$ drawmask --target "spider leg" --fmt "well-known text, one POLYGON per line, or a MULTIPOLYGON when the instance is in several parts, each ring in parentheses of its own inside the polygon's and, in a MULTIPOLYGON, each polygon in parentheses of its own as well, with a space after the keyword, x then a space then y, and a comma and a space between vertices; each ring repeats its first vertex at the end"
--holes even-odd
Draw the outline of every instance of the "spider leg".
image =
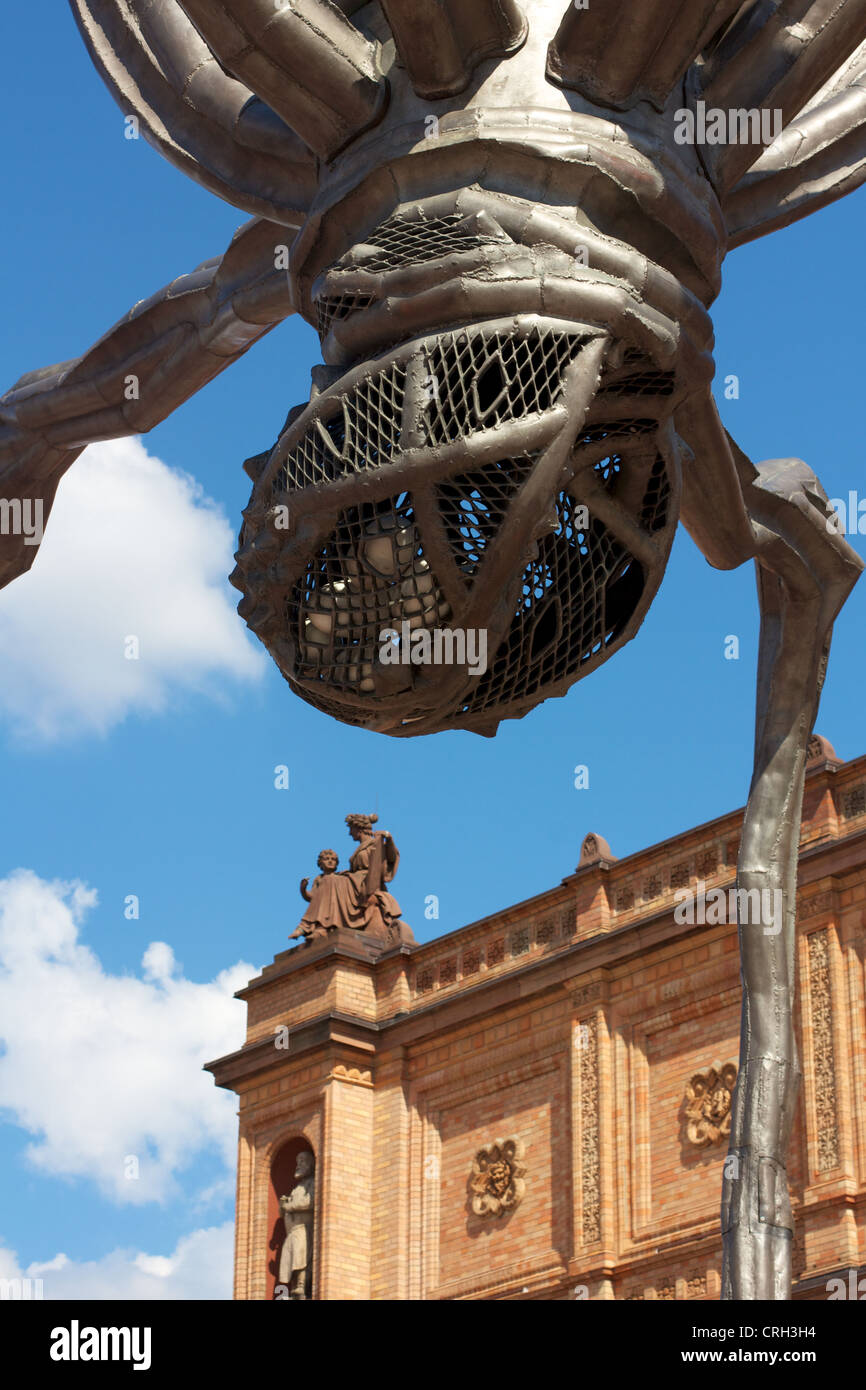
MULTIPOLYGON (((37 502, 43 529, 63 474, 89 443, 147 432, 249 349, 252 344, 293 311, 286 270, 275 268, 281 261, 277 252, 293 237, 290 229, 256 218, 240 229, 225 254, 182 276, 136 307, 82 357, 28 374, 0 399, 0 494, 9 505, 30 509, 37 502)), ((30 569, 42 534, 24 535, 20 526, 10 534, 0 534, 0 587, 30 569)))
POLYGON ((773 460, 754 466, 704 410, 704 433, 694 433, 701 413, 696 406, 686 424, 690 445, 705 444, 698 473, 711 482, 708 504, 697 497, 694 482, 684 497, 685 524, 713 563, 735 564, 744 558, 743 514, 751 528, 761 614, 754 769, 746 810, 737 871, 738 928, 743 986, 739 1072, 733 1099, 731 1133, 722 1192, 723 1300, 790 1299, 793 1224, 787 1183, 786 1160, 800 1075, 793 1025, 797 869, 806 754, 824 679, 834 621, 864 565, 836 529, 833 513, 818 480, 805 463, 795 459, 773 460), (709 507, 737 486, 742 515, 713 532, 709 507))
POLYGON ((294 0, 290 5, 269 0, 181 0, 181 7, 224 68, 255 92, 320 158, 332 159, 345 145, 381 118, 388 101, 388 86, 378 67, 376 45, 364 37, 338 5, 320 0, 294 0))
MULTIPOLYGON (((297 228, 315 195, 317 182, 315 159, 300 139, 263 100, 219 62, 177 0, 70 0, 71 9, 96 69, 126 117, 134 114, 151 144, 185 174, 250 215, 261 215, 297 228)), ((270 4, 271 18, 278 18, 276 10, 289 7, 270 4)))
POLYGON ((456 94, 466 88, 477 65, 487 58, 507 55, 524 43, 528 23, 515 0, 476 0, 468 5, 459 0, 383 0, 382 7, 414 89, 421 98, 436 99, 456 94))

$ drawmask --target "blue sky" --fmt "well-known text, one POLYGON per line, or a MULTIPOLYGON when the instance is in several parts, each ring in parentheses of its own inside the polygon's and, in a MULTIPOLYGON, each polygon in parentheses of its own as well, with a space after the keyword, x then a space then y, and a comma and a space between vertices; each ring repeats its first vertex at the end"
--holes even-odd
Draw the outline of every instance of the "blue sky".
MULTIPOLYGON (((757 618, 753 572, 716 573, 681 532, 660 593, 637 639, 585 683, 489 740, 460 732, 401 742, 338 725, 297 700, 230 611, 237 596, 219 575, 199 595, 201 629, 190 633, 189 670, 172 654, 160 684, 122 717, 125 696, 91 727, 71 696, 57 702, 48 739, 0 694, 0 761, 3 795, 0 879, 23 867, 42 881, 81 882, 99 896, 63 918, 69 971, 99 966, 93 985, 123 996, 124 980, 142 984, 129 1007, 140 1021, 139 1043, 122 1063, 131 1116, 151 1038, 174 1085, 165 1052, 188 983, 190 1017, 207 1017, 214 1039, 242 1040, 243 1006, 208 994, 208 983, 240 961, 258 969, 283 948, 302 911, 297 886, 326 844, 348 859, 347 811, 376 810, 402 851, 395 892, 419 939, 428 939, 556 884, 575 867, 583 834, 595 829, 621 857, 743 803, 751 770, 757 618), (200 648, 214 623, 224 656, 209 665, 200 648), (726 635, 740 636, 741 660, 723 659, 726 635), (575 764, 590 768, 589 789, 573 789, 575 764), (440 897, 439 921, 423 918, 427 894, 440 897), (177 968, 158 952, 141 962, 153 941, 170 946, 177 968), (290 790, 273 787, 278 764, 290 767, 290 790), (138 920, 123 916, 130 893, 141 900, 138 920)), ((92 68, 65 4, 4 10, 0 32, 6 54, 4 196, 0 210, 1 392, 26 371, 80 354, 139 298, 224 248, 243 216, 182 177, 142 142, 124 140, 123 119, 92 68)), ((122 1115, 110 1139, 123 1154, 136 1153, 159 1174, 149 1201, 116 1184, 78 1126, 51 1131, 57 1076, 75 1062, 67 1093, 99 1086, 98 1049, 120 1046, 111 1026, 84 1036, 61 1003, 41 1021, 51 1036, 34 1081, 42 1100, 28 1111, 13 1083, 0 1082, 0 1241, 24 1268, 66 1253, 83 1290, 130 1266, 129 1252, 174 1259, 175 1297, 194 1284, 195 1250, 229 1254, 231 1098, 224 1098, 202 1142, 178 1131, 126 1135, 122 1115), (188 1251, 183 1238, 215 1230, 222 1233, 188 1251)), ((725 424, 753 459, 798 455, 814 466, 831 498, 864 486, 861 441, 864 196, 862 192, 790 229, 731 254, 716 314, 718 379, 740 377, 740 400, 719 402, 725 424)), ((271 447, 290 405, 305 399, 319 344, 312 329, 296 318, 282 327, 148 436, 129 463, 151 505, 195 518, 211 561, 227 553, 249 490, 243 458, 271 447), (178 482, 177 470, 198 480, 204 496, 178 482)), ((2 665, 26 670, 22 696, 64 669, 63 634, 99 630, 102 593, 116 588, 126 551, 108 548, 97 580, 62 593, 62 619, 43 650, 29 615, 46 617, 46 598, 26 607, 23 580, 0 595, 2 665)), ((863 753, 864 581, 839 620, 819 726, 845 758, 863 753)), ((81 484, 73 520, 98 494, 123 531, 123 478, 116 468, 102 492, 98 469, 81 484)), ((151 1293, 169 1268, 144 1258, 128 1288, 151 1293)), ((78 566, 89 540, 71 521, 56 543, 78 566)), ((21 1036, 0 1059, 0 1079, 30 1046, 21 1036)), ((147 600, 158 623, 166 591, 156 588, 147 600)), ((123 624, 116 594, 107 621, 123 624)), ((177 1065, 193 1065, 191 1043, 177 1065)), ((199 1088, 190 1104, 209 1107, 199 1088)))

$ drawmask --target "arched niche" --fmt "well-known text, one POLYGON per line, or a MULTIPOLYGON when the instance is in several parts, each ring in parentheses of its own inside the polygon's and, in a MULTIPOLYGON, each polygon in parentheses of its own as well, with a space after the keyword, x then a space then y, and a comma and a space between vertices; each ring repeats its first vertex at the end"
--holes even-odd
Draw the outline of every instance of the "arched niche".
MULTIPOLYGON (((289 1193, 295 1184, 295 1167, 298 1156, 302 1151, 310 1152, 315 1165, 315 1153, 308 1139, 300 1134, 288 1139, 275 1150, 271 1160, 268 1190, 268 1214, 267 1229, 269 1233, 266 1300, 273 1301, 278 1272, 280 1253, 285 1235, 285 1225, 279 1207, 279 1196, 289 1193)), ((309 1297, 313 1296, 315 1270, 311 1267, 309 1275, 309 1297)))

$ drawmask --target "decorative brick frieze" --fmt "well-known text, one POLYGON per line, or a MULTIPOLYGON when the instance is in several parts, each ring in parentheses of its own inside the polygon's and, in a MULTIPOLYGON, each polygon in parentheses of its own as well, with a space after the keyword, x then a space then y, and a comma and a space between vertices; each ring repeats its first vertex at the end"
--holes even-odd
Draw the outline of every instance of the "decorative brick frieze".
POLYGON ((439 963, 439 984, 440 988, 456 983, 457 979, 457 957, 453 956, 439 963))
POLYGON ((849 820, 866 814, 866 782, 850 789, 843 791, 841 798, 841 807, 843 819, 849 820))
POLYGON ((578 987, 572 992, 572 1002, 576 1008, 601 999, 603 994, 604 988, 602 981, 594 981, 578 987))
POLYGON ((529 927, 523 927, 512 934, 510 946, 512 959, 526 954, 530 951, 531 943, 531 935, 529 927))
POLYGON ((601 1206, 598 1030, 597 1018, 593 1015, 581 1023, 579 1059, 580 1129, 581 1238, 584 1245, 601 1240, 601 1206))
POLYGON ((800 921, 810 920, 814 917, 831 912, 833 908, 833 893, 831 889, 811 895, 807 898, 801 900, 798 906, 798 917, 800 921))
POLYGON ((682 862, 673 866, 670 871, 670 886, 673 891, 687 887, 691 878, 690 868, 688 862, 682 862))
POLYGON ((486 954, 488 968, 492 968, 502 963, 505 958, 505 942, 503 938, 499 938, 489 943, 486 954))
POLYGON ((700 851, 696 858, 696 870, 698 879, 707 879, 714 875, 718 867, 719 861, 718 847, 714 845, 700 851))
POLYGON ((463 953, 462 960, 462 972, 464 978, 477 974, 480 970, 482 958, 482 948, 477 946, 468 949, 463 953))
POLYGON ((822 1174, 838 1167, 840 1161, 838 1123, 835 1050, 833 1037, 832 992, 830 965, 830 933, 828 928, 811 933, 808 939, 809 978, 812 1040, 812 1068, 818 1172, 822 1174))
POLYGON ((557 933, 557 923, 555 919, 551 918, 547 918, 537 924, 536 931, 536 943, 540 946, 546 946, 555 940, 557 933))

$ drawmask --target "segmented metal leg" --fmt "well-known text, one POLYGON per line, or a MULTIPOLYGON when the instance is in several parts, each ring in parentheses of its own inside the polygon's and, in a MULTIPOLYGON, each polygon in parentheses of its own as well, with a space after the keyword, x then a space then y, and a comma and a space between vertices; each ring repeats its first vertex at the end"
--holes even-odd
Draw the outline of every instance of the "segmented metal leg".
POLYGON ((856 555, 828 525, 829 505, 813 473, 797 460, 765 463, 743 493, 759 542, 757 565, 761 623, 754 774, 748 800, 738 866, 738 908, 743 990, 739 1073, 733 1100, 732 1127, 722 1195, 723 1268, 722 1299, 783 1300, 790 1298, 793 1225, 787 1181, 786 1160, 800 1075, 793 1025, 797 867, 806 753, 825 673, 833 621, 863 566, 856 555))

